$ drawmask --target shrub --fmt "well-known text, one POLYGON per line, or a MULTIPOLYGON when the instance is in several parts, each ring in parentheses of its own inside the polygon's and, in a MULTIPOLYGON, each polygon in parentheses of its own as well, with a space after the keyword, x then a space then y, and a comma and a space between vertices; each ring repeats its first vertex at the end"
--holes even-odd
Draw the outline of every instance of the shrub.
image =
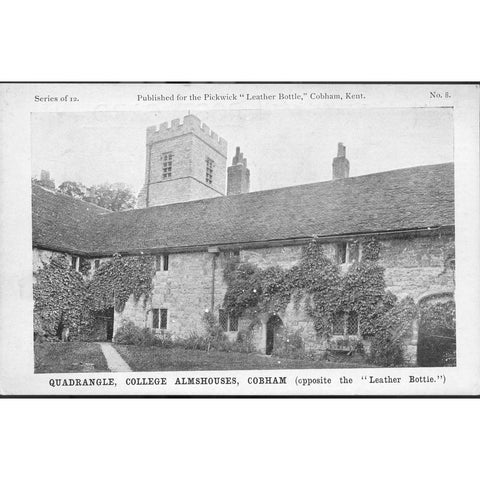
POLYGON ((418 349, 417 360, 419 366, 456 366, 456 344, 455 321, 455 301, 448 301, 450 302, 426 305, 421 310, 421 321, 419 327, 418 349))
POLYGON ((206 338, 196 332, 190 332, 187 337, 179 338, 176 340, 175 344, 188 350, 207 350, 208 342, 206 338))
POLYGON ((157 345, 161 344, 161 342, 150 329, 137 327, 134 323, 130 321, 126 321, 117 331, 114 338, 114 342, 120 344, 141 345, 148 346, 157 345))
POLYGON ((301 330, 289 331, 285 326, 281 331, 276 334, 274 348, 272 354, 276 356, 288 358, 305 358, 305 345, 301 334, 301 330))
POLYGON ((254 329, 249 327, 248 329, 239 331, 236 339, 233 345, 233 350, 237 352, 244 353, 253 353, 256 349, 253 343, 254 329))
POLYGON ((404 364, 404 356, 405 340, 412 336, 413 325, 418 319, 419 312, 418 308, 411 297, 406 297, 397 304, 382 316, 378 318, 375 327, 374 335, 371 343, 370 358, 374 364, 386 367, 398 366, 404 364))

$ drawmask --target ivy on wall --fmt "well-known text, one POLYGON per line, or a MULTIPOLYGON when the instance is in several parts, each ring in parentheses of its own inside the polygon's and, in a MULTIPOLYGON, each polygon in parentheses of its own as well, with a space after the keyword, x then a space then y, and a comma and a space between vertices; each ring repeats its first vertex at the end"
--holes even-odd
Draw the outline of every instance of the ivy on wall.
POLYGON ((143 295, 145 304, 153 291, 153 278, 155 274, 155 269, 154 258, 150 256, 131 256, 123 257, 116 253, 111 260, 102 263, 96 271, 88 285, 88 299, 91 310, 102 310, 113 306, 117 312, 122 312, 129 297, 132 295, 136 303, 143 295))
POLYGON ((65 255, 53 255, 50 262, 45 264, 35 275, 35 282, 33 286, 34 310, 34 334, 39 335, 53 337, 61 335, 62 328, 75 328, 87 321, 86 316, 88 309, 86 303, 87 292, 86 284, 82 275, 71 268, 71 263, 65 255))
POLYGON ((341 275, 338 265, 326 256, 319 240, 313 239, 304 249, 299 264, 287 270, 275 266, 263 270, 248 263, 242 263, 237 259, 229 262, 224 272, 224 277, 227 284, 227 290, 224 301, 224 307, 231 316, 238 318, 249 308, 271 313, 281 313, 292 299, 296 306, 303 300, 305 310, 313 320, 316 331, 321 335, 331 335, 334 320, 354 315, 359 319, 362 335, 374 335, 380 318, 395 305, 396 297, 386 290, 383 267, 378 264, 380 248, 379 242, 374 238, 369 238, 362 245, 362 259, 351 265, 345 276, 341 275))
POLYGON ((363 244, 363 252, 361 261, 353 264, 349 269, 343 279, 341 289, 341 294, 339 300, 339 311, 347 315, 356 315, 360 324, 360 330, 363 335, 374 335, 376 332, 379 318, 392 308, 396 301, 396 297, 390 292, 386 292, 386 284, 384 276, 384 268, 378 264, 380 249, 379 243, 374 239, 370 239, 363 244))
POLYGON ((401 365, 404 361, 404 344, 412 335, 412 330, 414 323, 418 322, 419 316, 419 309, 411 297, 406 297, 399 302, 395 303, 390 309, 377 317, 371 347, 371 353, 370 358, 373 363, 385 367, 401 365))
MULTIPOLYGON (((82 326, 88 326, 93 320, 92 312, 113 307, 119 312, 123 310, 128 299, 132 295, 136 302, 143 296, 145 304, 153 291, 153 279, 155 272, 153 257, 148 256, 128 257, 123 257, 117 254, 111 259, 102 263, 90 279, 71 268, 71 264, 66 255, 56 254, 37 271, 33 288, 34 304, 34 332, 45 337, 55 337, 62 328, 77 329, 82 326)), ((82 272, 88 273, 89 269, 85 267, 82 272)))

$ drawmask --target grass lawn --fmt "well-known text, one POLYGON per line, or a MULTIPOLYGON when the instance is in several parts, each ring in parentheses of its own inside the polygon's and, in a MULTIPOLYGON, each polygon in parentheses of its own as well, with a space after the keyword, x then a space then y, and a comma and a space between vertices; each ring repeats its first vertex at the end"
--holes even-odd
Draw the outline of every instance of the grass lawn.
POLYGON ((125 345, 112 344, 129 365, 133 371, 183 371, 216 370, 299 369, 344 368, 361 367, 366 365, 341 362, 316 361, 307 359, 289 359, 260 355, 254 353, 250 354, 230 352, 187 350, 177 347, 168 349, 156 346, 149 347, 145 346, 125 345))
POLYGON ((106 361, 99 344, 95 343, 77 342, 46 342, 44 343, 34 343, 35 361, 35 373, 44 373, 97 372, 109 372, 106 361))

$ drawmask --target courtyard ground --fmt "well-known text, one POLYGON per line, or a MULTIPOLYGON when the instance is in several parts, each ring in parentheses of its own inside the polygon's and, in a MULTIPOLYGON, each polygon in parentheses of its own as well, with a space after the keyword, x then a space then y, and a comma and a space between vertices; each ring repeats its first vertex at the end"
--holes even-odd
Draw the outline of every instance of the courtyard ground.
POLYGON ((221 352, 212 350, 208 352, 199 350, 188 350, 179 347, 169 348, 164 348, 157 346, 145 346, 91 343, 83 342, 47 342, 35 344, 35 373, 69 373, 121 371, 148 371, 157 372, 170 371, 247 370, 356 368, 368 366, 360 359, 343 356, 333 358, 329 361, 306 359, 289 359, 263 355, 256 353, 221 352))
POLYGON ((35 373, 62 373, 85 372, 109 372, 106 360, 98 343, 76 342, 47 342, 43 343, 34 343, 35 361, 35 373))
POLYGON ((255 370, 262 369, 266 370, 281 369, 314 369, 362 367, 366 365, 345 360, 341 361, 325 361, 306 359, 289 359, 263 355, 255 353, 248 354, 244 353, 212 351, 188 350, 181 348, 164 348, 156 346, 147 347, 143 346, 113 344, 115 348, 129 365, 133 371, 187 371, 210 370, 255 370))

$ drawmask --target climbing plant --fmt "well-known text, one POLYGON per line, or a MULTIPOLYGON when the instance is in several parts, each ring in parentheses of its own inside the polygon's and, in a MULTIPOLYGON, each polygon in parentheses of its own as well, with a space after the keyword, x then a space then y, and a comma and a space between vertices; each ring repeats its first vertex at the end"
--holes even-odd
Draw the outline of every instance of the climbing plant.
POLYGON ((370 357, 373 363, 386 367, 393 366, 397 366, 403 364, 405 360, 405 341, 411 338, 414 323, 418 322, 419 314, 419 309, 411 297, 406 297, 394 305, 382 315, 378 316, 374 328, 374 333, 371 346, 370 357))
POLYGON ((275 313, 283 312, 293 297, 297 304, 306 296, 305 304, 308 312, 313 318, 316 328, 320 331, 329 320, 333 314, 338 301, 341 279, 337 266, 326 257, 319 242, 315 239, 304 248, 301 261, 298 265, 287 270, 277 266, 261 269, 247 262, 240 262, 238 258, 228 261, 224 271, 224 278, 227 284, 227 290, 224 299, 224 307, 232 318, 239 318, 248 308, 275 313))
POLYGON ((35 281, 33 285, 34 313, 34 333, 38 336, 55 337, 60 335, 63 328, 75 329, 87 320, 86 283, 82 275, 71 268, 71 263, 65 254, 54 254, 49 263, 44 264, 35 275, 35 281))
POLYGON ((145 304, 153 291, 153 278, 155 271, 154 258, 150 256, 129 256, 123 257, 116 253, 111 260, 102 263, 96 271, 88 285, 88 302, 92 310, 102 310, 113 306, 118 313, 123 310, 128 299, 132 295, 136 303, 143 295, 145 304))
POLYGON ((322 335, 330 335, 334 321, 350 316, 356 316, 360 323, 360 329, 363 335, 375 335, 377 329, 384 328, 380 320, 396 303, 396 297, 387 291, 383 268, 378 262, 381 244, 374 238, 367 238, 362 245, 362 258, 351 265, 347 273, 342 276, 336 263, 326 255, 320 242, 314 238, 303 250, 299 264, 287 270, 279 267, 270 267, 263 270, 256 266, 236 259, 227 265, 224 274, 227 287, 224 303, 224 307, 232 317, 239 317, 249 308, 276 313, 282 312, 292 299, 297 307, 303 300, 305 310, 313 320, 316 331, 322 335))
MULTIPOLYGON (((114 307, 118 311, 122 311, 131 294, 136 302, 143 296, 145 304, 152 293, 153 285, 153 277, 155 273, 153 256, 135 256, 123 257, 117 254, 111 259, 102 263, 90 279, 71 268, 71 264, 66 255, 56 254, 36 272, 33 290, 34 296, 34 332, 38 335, 52 337, 59 334, 59 328, 76 328, 89 325, 93 320, 92 311, 114 307)), ((85 268, 83 272, 88 273, 89 269, 85 268)))
POLYGON ((361 261, 354 263, 349 269, 343 279, 340 297, 339 310, 342 314, 351 315, 356 315, 360 324, 360 329, 363 335, 371 335, 375 334, 376 329, 379 318, 392 308, 396 300, 395 296, 386 290, 386 284, 384 276, 384 268, 378 264, 378 260, 380 251, 379 242, 372 238, 363 243, 363 253, 361 261))
POLYGON ((418 366, 456 366, 456 335, 455 312, 455 302, 451 300, 445 303, 429 304, 423 305, 421 309, 421 320, 419 323, 418 348, 418 366))

